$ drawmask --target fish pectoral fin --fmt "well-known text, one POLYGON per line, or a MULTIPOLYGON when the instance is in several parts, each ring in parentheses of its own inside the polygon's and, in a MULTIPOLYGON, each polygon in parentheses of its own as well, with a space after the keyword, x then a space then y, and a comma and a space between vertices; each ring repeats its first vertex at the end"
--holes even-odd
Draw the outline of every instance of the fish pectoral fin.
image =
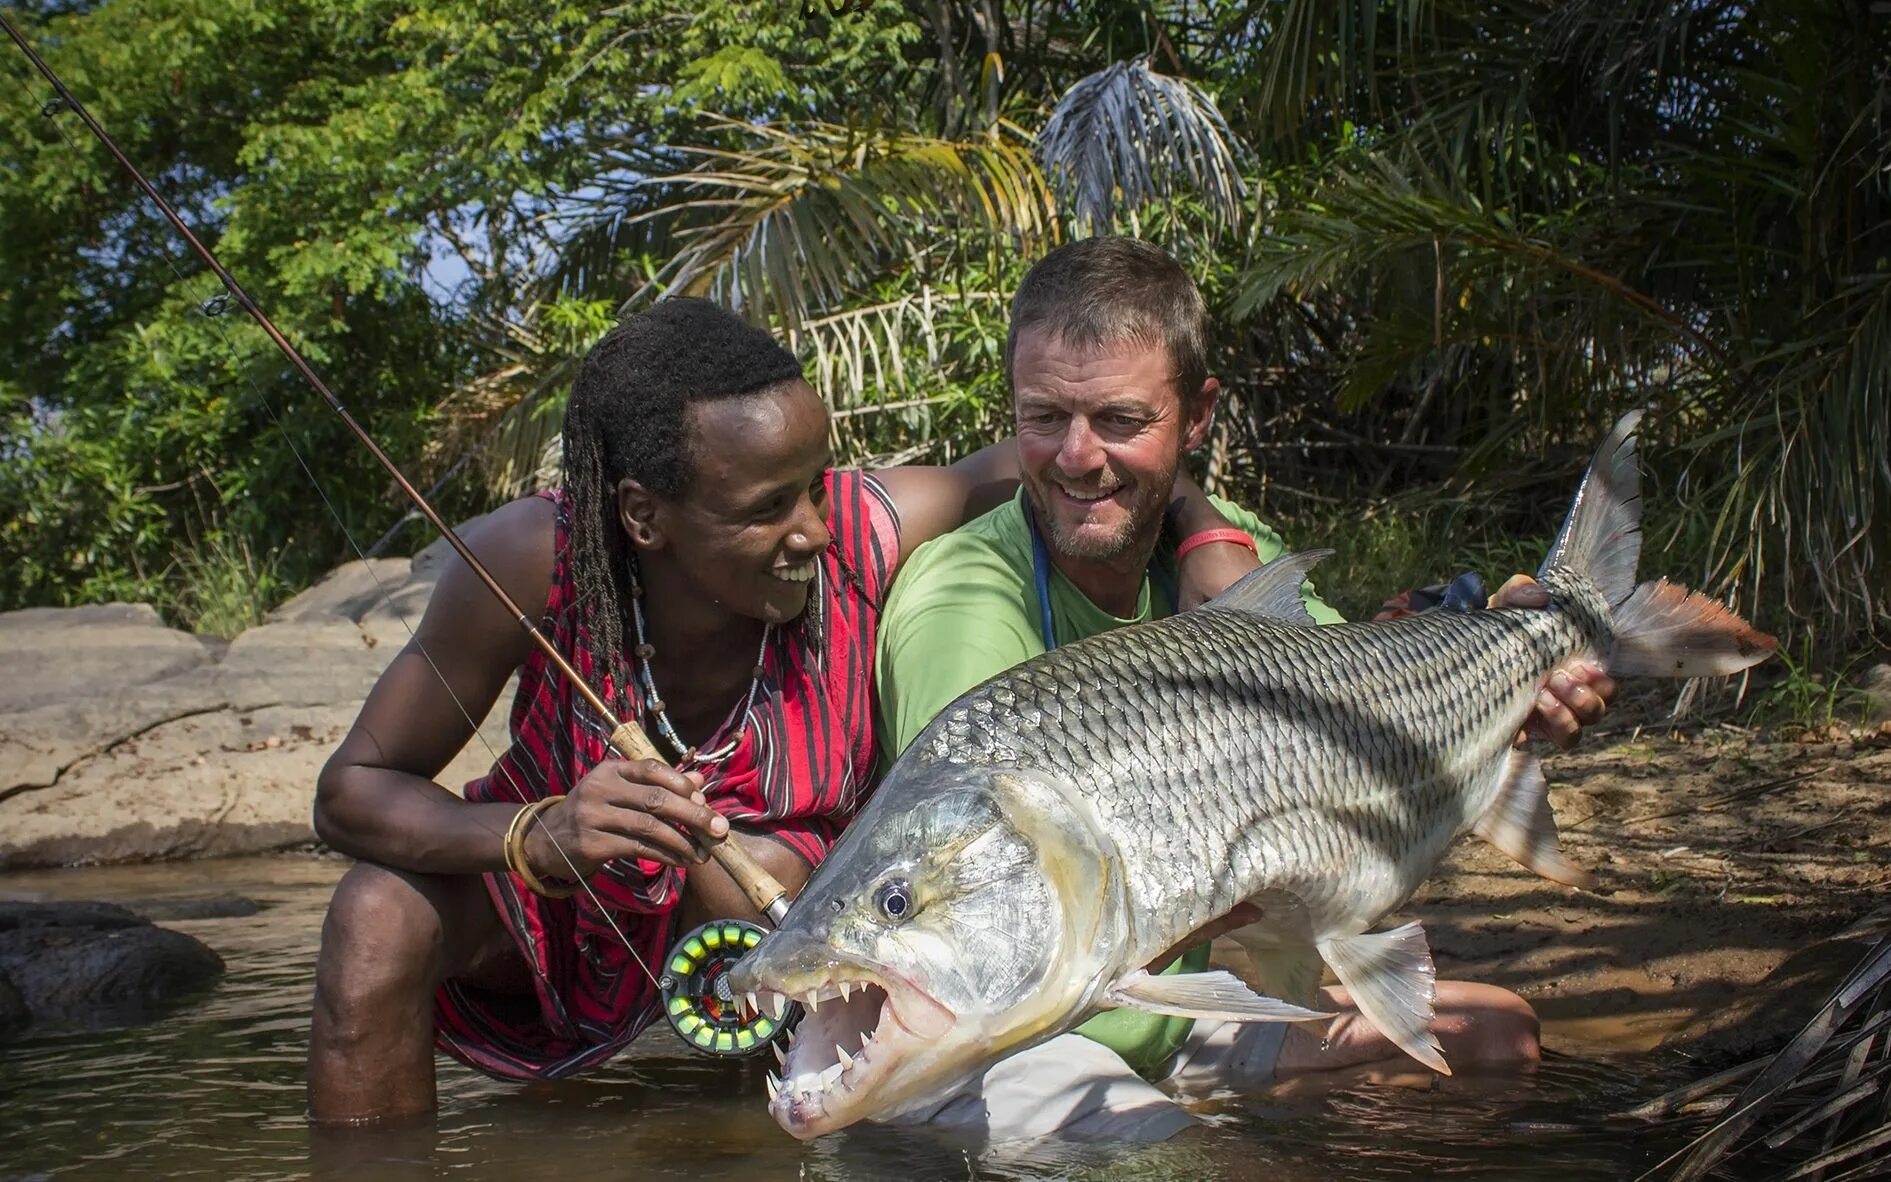
POLYGON ((1265 617, 1280 622, 1311 626, 1317 623, 1310 614, 1302 595, 1302 585, 1306 580, 1308 571, 1318 562, 1334 553, 1330 548, 1279 555, 1258 569, 1247 574, 1203 606, 1236 610, 1265 617))
POLYGON ((1400 1049, 1440 1074, 1452 1073, 1442 1054, 1442 1046, 1431 1029, 1435 1011, 1435 969, 1421 924, 1414 922, 1390 931, 1334 938, 1319 942, 1319 950, 1364 1016, 1400 1049))
POLYGON ((1256 994, 1231 973, 1221 969, 1207 972, 1152 975, 1139 969, 1125 977, 1103 994, 1103 1005, 1192 1018, 1244 1022, 1294 1022, 1327 1019, 1334 1015, 1256 994))
POLYGON ((1560 853, 1558 833, 1548 797, 1548 785, 1536 756, 1521 748, 1511 748, 1501 768, 1502 782, 1492 803, 1473 826, 1473 831, 1527 868, 1548 879, 1570 886, 1587 887, 1594 881, 1591 873, 1566 861, 1560 853))

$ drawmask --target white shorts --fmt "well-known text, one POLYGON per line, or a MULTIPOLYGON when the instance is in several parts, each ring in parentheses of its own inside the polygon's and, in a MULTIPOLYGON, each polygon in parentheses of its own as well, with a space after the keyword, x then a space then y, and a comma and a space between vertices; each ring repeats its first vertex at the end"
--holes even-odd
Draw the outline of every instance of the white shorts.
POLYGON ((1148 1142, 1163 1140, 1198 1122, 1172 1094, 1201 1098, 1218 1092, 1252 1092, 1270 1083, 1288 1024, 1197 1021, 1156 1087, 1136 1074, 1115 1052, 1088 1038, 1068 1032, 999 1062, 932 1109, 897 1119, 900 1124, 927 1123, 991 1143, 1050 1137, 1148 1142))

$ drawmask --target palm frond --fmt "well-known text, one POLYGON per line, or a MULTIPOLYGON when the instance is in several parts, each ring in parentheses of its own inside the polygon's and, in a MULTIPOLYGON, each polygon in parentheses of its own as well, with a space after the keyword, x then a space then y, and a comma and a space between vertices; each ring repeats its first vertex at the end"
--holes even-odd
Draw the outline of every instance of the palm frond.
POLYGON ((533 304, 522 309, 519 317, 494 324, 496 365, 449 391, 435 407, 433 417, 442 426, 428 442, 426 469, 437 473, 436 488, 463 472, 476 473, 488 499, 507 500, 543 487, 539 474, 546 449, 554 444, 559 429, 563 401, 584 343, 569 340, 566 333, 548 332, 542 321, 547 305, 533 304))
POLYGON ((1891 916, 1881 915, 1854 926, 1854 935, 1880 934, 1867 952, 1797 1035, 1774 1055, 1731 1069, 1653 1101, 1628 1115, 1643 1119, 1664 1119, 1682 1107, 1719 1107, 1725 1114, 1682 1149, 1642 1176, 1676 1182, 1690 1182, 1744 1164, 1751 1170, 1766 1162, 1768 1177, 1879 1177, 1891 1139, 1891 1107, 1884 1099, 1891 1076, 1891 934, 1891 916), (1736 1094, 1730 1088, 1745 1081, 1736 1094))
POLYGON ((793 128, 743 124, 752 148, 695 148, 690 170, 646 182, 667 193, 665 205, 629 220, 671 219, 678 250, 630 303, 669 294, 705 294, 760 320, 774 319, 791 332, 868 287, 872 279, 904 253, 913 235, 959 234, 1027 250, 1058 232, 1049 192, 1022 136, 1002 128, 979 140, 951 141, 896 131, 866 131, 832 124, 793 128))
POLYGON ((1200 195, 1214 221, 1227 222, 1238 217, 1249 190, 1236 158, 1240 146, 1210 94, 1194 82, 1153 72, 1145 58, 1130 62, 1118 62, 1075 83, 1061 98, 1038 137, 1038 152, 1063 207, 1076 223, 1100 233, 1118 216, 1147 203, 1168 200, 1185 191, 1200 195))
POLYGON ((950 291, 924 286, 917 292, 846 309, 802 322, 791 336, 794 345, 813 351, 812 381, 828 398, 837 415, 848 415, 876 409, 866 396, 873 390, 906 391, 919 384, 930 385, 942 358, 940 343, 942 315, 977 305, 1000 311, 1008 296, 997 290, 950 291), (927 376, 923 383, 917 369, 927 376))
POLYGON ((1710 374, 1725 366, 1721 351, 1685 317, 1579 253, 1595 225, 1540 217, 1521 224, 1513 213, 1483 206, 1475 197, 1422 172, 1415 177, 1385 157, 1375 156, 1313 184, 1298 202, 1278 209, 1236 286, 1233 311, 1241 317, 1282 296, 1301 298, 1324 288, 1340 287, 1371 308, 1358 359, 1364 369, 1347 382, 1343 402, 1356 407, 1404 365, 1443 355, 1448 347, 1476 346, 1509 351, 1517 358, 1517 386, 1599 389, 1685 368, 1710 374))

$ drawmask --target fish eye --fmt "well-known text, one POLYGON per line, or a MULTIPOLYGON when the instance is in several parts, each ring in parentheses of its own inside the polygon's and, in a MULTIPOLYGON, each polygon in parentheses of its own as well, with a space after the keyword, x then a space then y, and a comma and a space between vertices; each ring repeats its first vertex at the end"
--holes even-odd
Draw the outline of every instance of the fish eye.
POLYGON ((875 904, 883 915, 890 920, 901 921, 909 916, 912 909, 912 903, 909 885, 903 880, 892 880, 882 885, 875 893, 875 904))

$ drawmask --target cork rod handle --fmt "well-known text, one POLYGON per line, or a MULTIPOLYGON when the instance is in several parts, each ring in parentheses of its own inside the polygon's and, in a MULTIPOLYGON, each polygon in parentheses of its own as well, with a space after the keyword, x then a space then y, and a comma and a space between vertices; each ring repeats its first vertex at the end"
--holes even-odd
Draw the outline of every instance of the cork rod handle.
MULTIPOLYGON (((779 924, 786 915, 788 904, 786 889, 739 845, 731 832, 727 838, 708 844, 708 852, 746 895, 754 906, 773 923, 779 924)), ((626 759, 663 761, 660 754, 639 726, 627 721, 618 725, 609 738, 611 745, 626 759)))

